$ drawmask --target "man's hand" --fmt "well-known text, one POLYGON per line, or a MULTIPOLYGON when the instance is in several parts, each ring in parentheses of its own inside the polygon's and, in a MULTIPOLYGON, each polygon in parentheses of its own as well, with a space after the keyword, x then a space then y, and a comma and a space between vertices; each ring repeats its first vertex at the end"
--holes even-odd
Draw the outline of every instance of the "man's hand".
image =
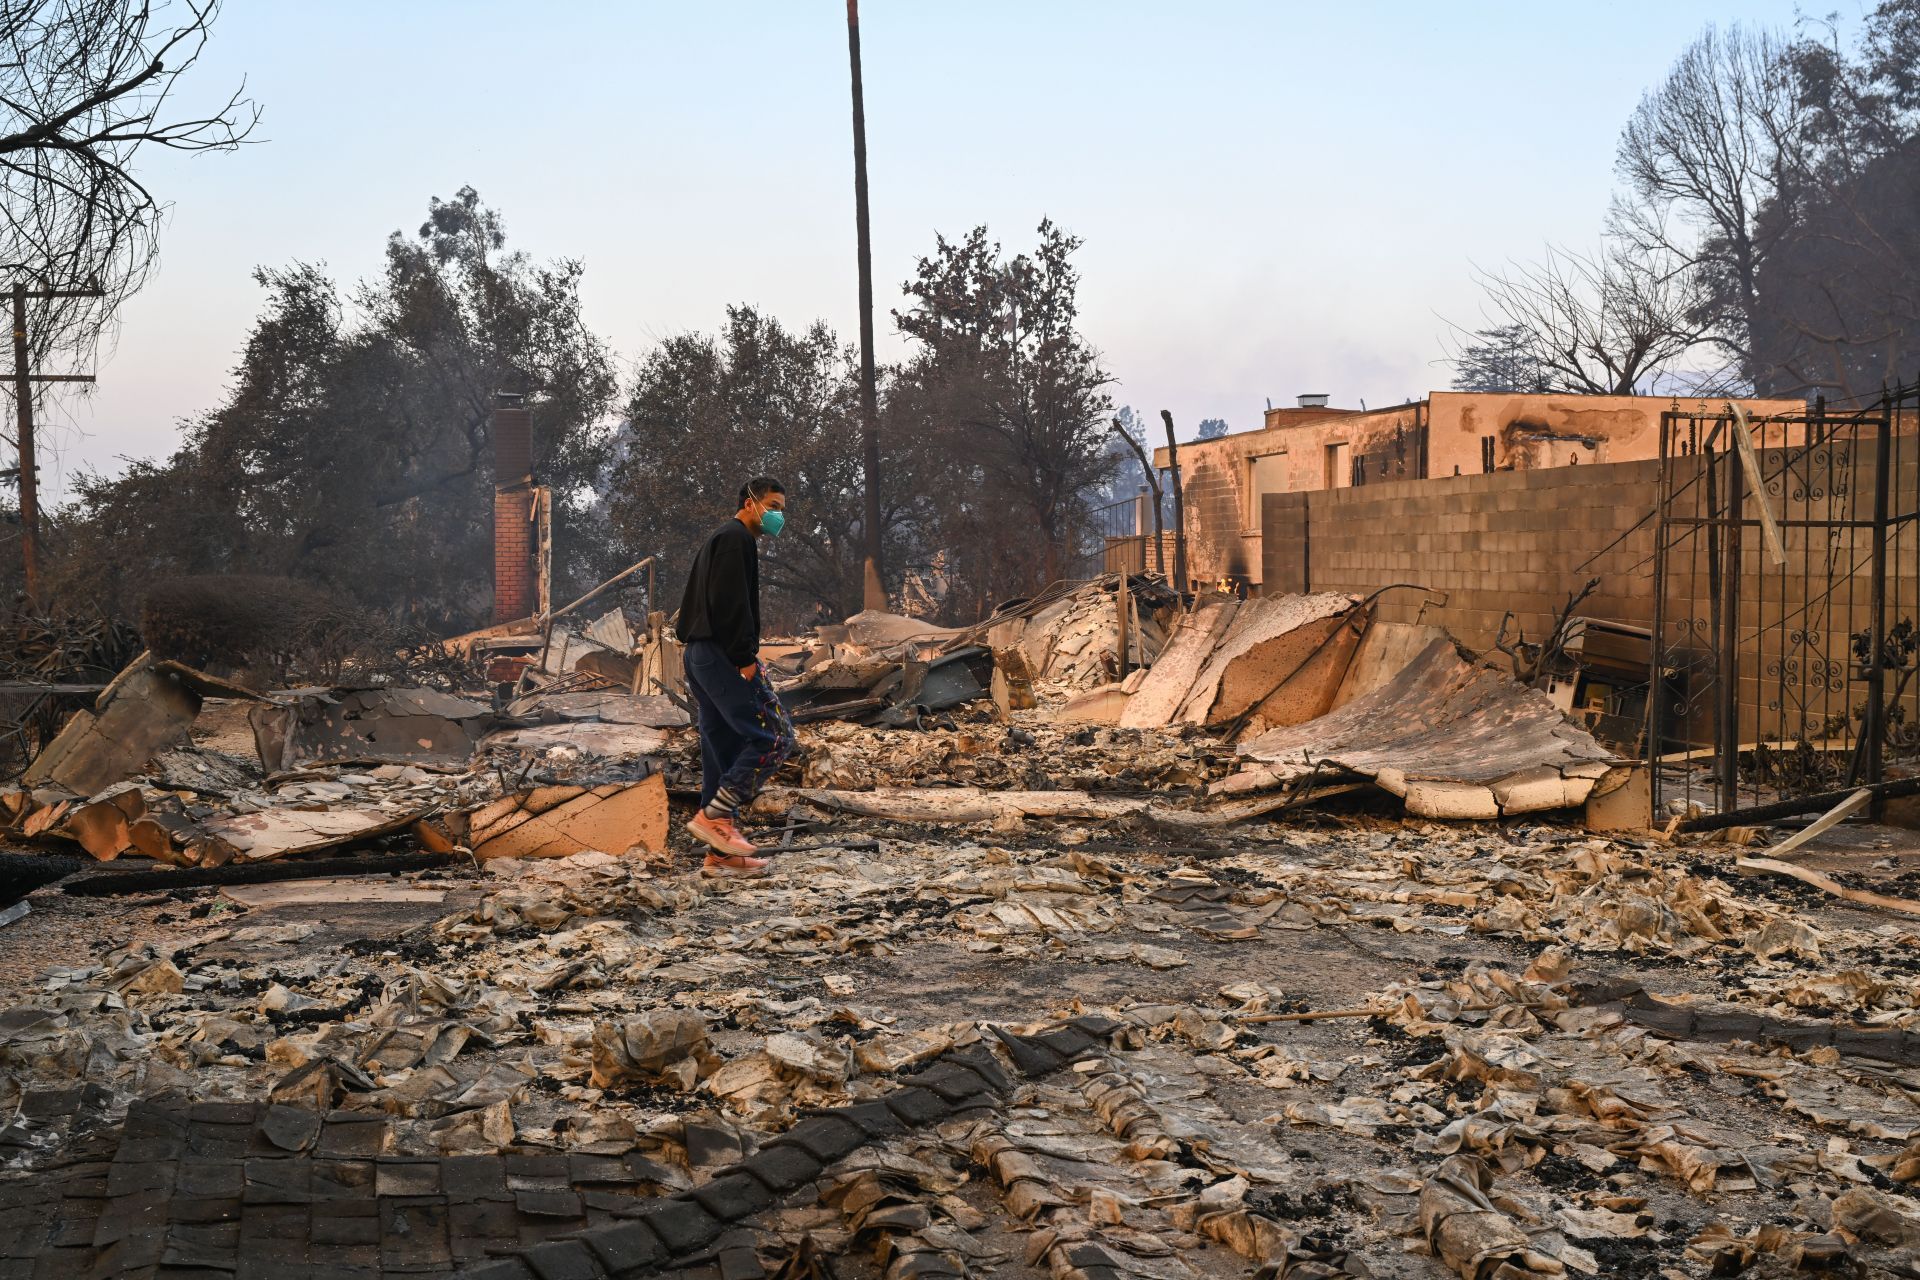
POLYGON ((739 673, 744 680, 751 681, 755 678, 758 672, 758 661, 739 668, 739 673))

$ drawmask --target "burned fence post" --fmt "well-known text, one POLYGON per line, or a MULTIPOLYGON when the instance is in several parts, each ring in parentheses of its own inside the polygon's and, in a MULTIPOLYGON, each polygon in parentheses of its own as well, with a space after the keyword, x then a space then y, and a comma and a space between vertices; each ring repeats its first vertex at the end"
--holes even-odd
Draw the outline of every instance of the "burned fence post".
MULTIPOLYGON (((1744 475, 1734 446, 1722 451, 1726 471, 1725 536, 1723 540, 1724 568, 1721 574, 1719 681, 1717 688, 1716 745, 1718 749, 1720 808, 1725 812, 1739 808, 1739 637, 1741 629, 1741 580, 1743 572, 1744 475)), ((1722 422, 1730 430, 1737 429, 1729 422, 1722 422)))
POLYGON ((863 608, 871 610, 886 609, 879 485, 879 452, 870 228, 864 104, 857 0, 847 0, 854 153, 859 318, 861 335, 860 382, 863 473, 863 608))
MULTIPOLYGON (((1863 729, 1866 739, 1866 784, 1882 783, 1886 729, 1885 684, 1887 591, 1887 550, 1891 459, 1892 396, 1883 394, 1884 413, 1877 424, 1875 466, 1873 522, 1871 531, 1870 646, 1865 674, 1868 694, 1863 729)), ((1877 821, 1885 805, 1876 796, 1873 813, 1877 821)))

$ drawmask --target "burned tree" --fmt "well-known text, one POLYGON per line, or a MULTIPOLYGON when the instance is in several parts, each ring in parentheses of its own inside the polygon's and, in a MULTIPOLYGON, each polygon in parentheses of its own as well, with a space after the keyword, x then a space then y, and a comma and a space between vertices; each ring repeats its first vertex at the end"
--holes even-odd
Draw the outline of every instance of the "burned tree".
MULTIPOLYGON (((1586 394, 1633 395, 1688 373, 1688 357, 1707 337, 1698 322, 1695 277, 1680 262, 1647 255, 1617 242, 1590 254, 1549 247, 1538 262, 1477 272, 1490 325, 1471 336, 1501 333, 1507 359, 1532 372, 1539 390, 1586 394)), ((1718 385, 1696 387, 1702 394, 1718 385)))
POLYGON ((1759 271, 1766 247, 1755 225, 1759 211, 1778 196, 1785 149, 1790 149, 1798 110, 1797 95, 1780 40, 1765 30, 1734 26, 1724 31, 1711 26, 1680 56, 1664 81, 1644 96, 1620 136, 1615 169, 1626 186, 1610 213, 1609 227, 1621 241, 1654 258, 1680 264, 1700 282, 1694 317, 1710 346, 1752 378, 1754 321, 1760 306, 1759 271))
MULTIPOLYGON (((785 482, 791 498, 783 535, 762 544, 761 579, 773 625, 796 626, 819 606, 842 618, 863 607, 867 553, 863 413, 858 357, 822 321, 797 329, 750 306, 730 306, 719 332, 675 334, 640 359, 615 441, 619 457, 604 486, 610 531, 625 557, 659 556, 663 599, 673 608, 686 569, 702 538, 736 509, 738 484, 753 474, 771 474, 785 482)), ((915 550, 909 534, 936 450, 901 424, 911 419, 886 377, 879 427, 880 520, 885 562, 898 574, 915 550)))

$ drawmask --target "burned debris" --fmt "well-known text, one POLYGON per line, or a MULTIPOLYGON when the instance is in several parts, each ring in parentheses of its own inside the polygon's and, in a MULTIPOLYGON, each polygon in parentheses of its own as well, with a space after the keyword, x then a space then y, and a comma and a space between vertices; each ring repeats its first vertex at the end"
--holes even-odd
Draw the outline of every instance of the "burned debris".
MULTIPOLYGON (((762 881, 701 881, 675 847, 670 816, 698 775, 670 621, 621 618, 468 637, 464 692, 368 683, 257 691, 141 656, 5 795, 12 860, 70 877, 0 935, 3 1246, 10 1258, 53 1257, 72 1274, 241 1274, 271 1263, 325 1272, 494 1276, 813 1275, 1108 1277, 1675 1276, 1842 1264, 1890 1275, 1920 1259, 1914 1021, 1912 917, 1744 868, 1771 855, 1721 833, 1667 831, 1652 812, 1608 832, 1581 823, 1633 768, 1537 689, 1433 627, 1381 621, 1376 600, 1349 594, 1183 600, 1150 578, 1110 575, 954 629, 873 613, 765 649, 804 746, 758 805, 779 873, 762 881), (87 940, 49 965, 9 969, 7 943, 34 928, 79 926, 87 940)), ((1848 861, 1854 807, 1778 854, 1857 888, 1883 837, 1848 861)))

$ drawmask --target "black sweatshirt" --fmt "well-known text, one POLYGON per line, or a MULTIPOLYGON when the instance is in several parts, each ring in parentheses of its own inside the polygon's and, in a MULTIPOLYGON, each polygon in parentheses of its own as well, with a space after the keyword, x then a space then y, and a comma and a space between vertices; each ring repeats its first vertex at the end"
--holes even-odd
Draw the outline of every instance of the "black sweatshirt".
POLYGON ((708 538, 690 569, 676 628, 681 641, 710 640, 719 644, 736 667, 744 667, 757 661, 760 625, 756 536, 737 518, 731 518, 708 538))

